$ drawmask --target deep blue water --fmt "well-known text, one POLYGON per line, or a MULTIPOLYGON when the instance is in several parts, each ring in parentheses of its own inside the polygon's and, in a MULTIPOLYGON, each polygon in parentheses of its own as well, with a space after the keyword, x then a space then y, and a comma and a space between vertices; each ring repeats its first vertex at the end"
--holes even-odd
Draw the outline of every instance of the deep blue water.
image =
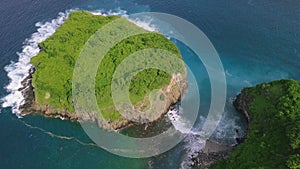
MULTIPOLYGON (((294 0, 210 0, 192 0, 188 1, 180 0, 170 0, 166 1, 156 0, 130 0, 126 1, 90 0, 8 0, 2 0, 0 4, 0 78, 0 96, 4 97, 7 93, 4 87, 10 82, 3 68, 12 60, 16 61, 18 57, 16 52, 21 51, 24 40, 36 31, 35 23, 42 21, 49 21, 65 10, 77 8, 93 10, 97 9, 114 10, 119 8, 130 13, 146 11, 164 12, 179 16, 191 22, 200 28, 212 42, 220 56, 226 71, 228 90, 228 101, 225 111, 224 119, 221 123, 217 133, 221 133, 225 141, 232 136, 232 126, 243 127, 244 122, 237 114, 229 103, 230 98, 234 97, 244 86, 251 86, 262 82, 285 78, 300 79, 300 1, 294 0)), ((184 149, 185 143, 179 145, 165 154, 149 159, 128 159, 113 155, 97 147, 90 145, 91 141, 82 130, 80 125, 57 119, 47 119, 40 116, 27 116, 21 119, 12 114, 10 108, 2 108, 0 116, 0 168, 7 169, 32 168, 90 168, 113 169, 123 168, 128 169, 140 169, 149 168, 149 163, 154 168, 170 169, 179 168, 185 153, 184 149)), ((201 63, 197 60, 193 53, 178 43, 185 60, 196 73, 197 81, 204 88, 201 92, 201 112, 205 114, 209 104, 209 87, 207 75, 201 63)), ((222 137, 215 136, 217 140, 222 141, 222 137)))

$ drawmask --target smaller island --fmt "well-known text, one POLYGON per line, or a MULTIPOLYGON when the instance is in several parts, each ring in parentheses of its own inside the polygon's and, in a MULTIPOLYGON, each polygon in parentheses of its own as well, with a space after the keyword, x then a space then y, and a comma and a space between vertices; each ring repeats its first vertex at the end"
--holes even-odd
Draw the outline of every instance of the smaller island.
MULTIPOLYGON (((125 58, 131 54, 141 50, 150 48, 165 50, 172 53, 177 57, 182 60, 180 53, 175 44, 174 44, 164 36, 155 32, 150 32, 141 28, 123 17, 124 27, 136 30, 143 31, 144 33, 132 36, 123 40, 112 48, 104 57, 98 68, 97 74, 95 80, 95 92, 98 106, 101 111, 102 116, 90 113, 80 115, 75 112, 73 103, 75 102, 72 97, 72 77, 77 57, 78 57, 85 44, 94 33, 104 26, 113 21, 122 17, 119 16, 105 16, 95 15, 86 11, 74 11, 69 16, 64 23, 58 28, 54 34, 45 41, 39 44, 41 50, 39 54, 33 57, 30 62, 33 66, 28 77, 22 83, 24 88, 20 89, 25 97, 25 101, 24 105, 20 106, 20 110, 23 115, 34 113, 42 114, 47 117, 58 117, 75 121, 87 121, 96 122, 98 126, 105 129, 114 130, 123 128, 133 124, 130 120, 124 118, 117 110, 114 105, 111 95, 111 82, 115 71, 118 66, 125 58)), ((183 90, 187 89, 186 76, 186 72, 183 60, 181 70, 171 75, 161 70, 149 68, 140 72, 131 80, 129 91, 130 95, 130 99, 136 110, 147 110, 150 106, 149 98, 152 90, 157 90, 164 91, 166 103, 165 108, 157 111, 155 118, 150 120, 157 120, 168 111, 169 107, 179 101, 183 90)), ((131 118, 141 118, 138 113, 131 118)))

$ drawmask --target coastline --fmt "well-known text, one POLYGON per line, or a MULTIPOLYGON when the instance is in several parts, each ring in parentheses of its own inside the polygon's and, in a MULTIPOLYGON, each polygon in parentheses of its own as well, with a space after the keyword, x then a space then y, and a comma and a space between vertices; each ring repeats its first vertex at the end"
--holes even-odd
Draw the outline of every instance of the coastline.
MULTIPOLYGON (((19 110, 22 116, 32 114, 38 114, 42 115, 47 118, 59 118, 63 120, 69 120, 73 122, 97 122, 98 127, 109 130, 121 130, 125 128, 129 127, 136 124, 124 118, 117 121, 107 121, 97 118, 96 113, 91 112, 83 114, 85 116, 80 116, 76 113, 71 113, 65 110, 59 110, 54 108, 47 104, 43 105, 39 104, 36 100, 34 92, 34 88, 32 84, 32 76, 34 73, 35 69, 32 65, 28 73, 29 74, 26 78, 21 81, 22 87, 18 89, 22 94, 24 98, 23 103, 19 106, 19 110)), ((159 120, 168 112, 170 107, 179 101, 182 95, 186 91, 187 87, 187 83, 185 78, 180 75, 182 74, 178 74, 173 76, 168 86, 161 90, 166 91, 167 99, 167 103, 165 107, 162 111, 158 112, 155 119, 151 119, 148 123, 154 122, 159 120)), ((132 117, 132 119, 142 118, 137 115, 136 117, 132 117)), ((80 113, 81 115, 84 113, 80 113)))
POLYGON ((24 104, 24 98, 21 89, 27 88, 23 84, 25 83, 24 79, 28 79, 30 76, 29 72, 32 70, 32 66, 30 63, 30 59, 38 54, 40 51, 39 43, 44 41, 54 34, 59 27, 63 24, 70 14, 75 9, 71 9, 63 12, 59 12, 57 17, 50 21, 44 22, 37 22, 35 25, 37 29, 30 37, 25 39, 24 44, 21 51, 16 53, 19 57, 17 61, 10 61, 12 62, 4 67, 4 68, 7 73, 8 78, 10 79, 9 83, 5 88, 8 93, 5 97, 1 98, 2 107, 12 107, 12 113, 16 115, 19 119, 23 116, 20 112, 20 106, 24 104))
POLYGON ((22 115, 26 115, 34 113, 35 114, 41 114, 46 117, 60 118, 63 120, 67 119, 74 122, 78 120, 75 116, 65 111, 59 111, 52 108, 48 105, 43 105, 45 106, 40 105, 35 101, 34 88, 32 85, 32 75, 34 72, 34 67, 30 67, 32 68, 29 71, 29 75, 20 83, 24 86, 23 87, 18 89, 22 94, 24 98, 23 104, 21 105, 20 105, 19 109, 22 115))

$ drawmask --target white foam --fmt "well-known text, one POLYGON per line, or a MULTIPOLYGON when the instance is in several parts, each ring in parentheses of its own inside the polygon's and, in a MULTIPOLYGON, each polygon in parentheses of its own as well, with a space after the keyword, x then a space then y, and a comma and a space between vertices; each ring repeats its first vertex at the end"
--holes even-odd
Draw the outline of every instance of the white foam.
POLYGON ((151 17, 143 18, 129 18, 129 16, 126 11, 119 8, 116 9, 118 10, 111 10, 107 11, 103 10, 97 10, 91 11, 92 14, 97 15, 107 16, 114 15, 122 16, 126 18, 131 22, 140 27, 151 32, 156 32, 158 31, 157 27, 153 24, 152 25, 152 21, 153 21, 151 17))
POLYGON ((29 75, 29 71, 32 66, 30 63, 30 59, 34 56, 36 56, 40 51, 38 44, 39 43, 44 41, 54 33, 56 29, 60 27, 66 19, 72 10, 69 10, 64 13, 60 12, 57 18, 52 20, 51 22, 44 22, 46 23, 39 22, 34 25, 38 28, 36 32, 31 35, 31 37, 25 40, 24 45, 21 52, 16 52, 19 57, 18 62, 11 61, 11 64, 5 66, 5 71, 9 74, 7 74, 10 80, 9 84, 5 88, 9 94, 0 100, 4 103, 2 103, 2 107, 12 107, 12 113, 17 115, 19 117, 23 117, 20 113, 19 108, 24 102, 24 97, 19 89, 23 87, 21 83, 23 79, 24 79, 29 75))
POLYGON ((205 147, 206 141, 204 140, 198 139, 200 138, 194 135, 191 135, 185 139, 186 145, 189 145, 185 147, 185 149, 187 153, 182 162, 181 163, 181 169, 187 169, 191 168, 191 166, 195 163, 192 160, 192 159, 197 157, 199 152, 205 147))
POLYGON ((188 168, 194 163, 191 159, 197 156, 200 151, 204 148, 206 141, 200 137, 204 134, 200 131, 196 131, 187 126, 191 126, 183 117, 181 114, 182 111, 180 106, 177 107, 171 110, 169 110, 167 114, 169 118, 175 129, 179 131, 183 134, 187 135, 184 141, 185 143, 185 150, 187 153, 184 158, 184 159, 181 164, 181 168, 184 169, 188 168))
MULTIPOLYGON (((178 106, 173 109, 169 110, 167 114, 169 118, 175 129, 186 135, 186 138, 184 139, 185 145, 184 149, 185 147, 186 154, 183 158, 183 160, 181 164, 181 168, 184 169, 190 168, 193 164, 193 158, 197 157, 199 152, 205 147, 206 141, 203 136, 206 134, 201 131, 202 126, 201 125, 192 129, 187 127, 192 125, 187 125, 187 121, 184 120, 182 115, 181 113, 182 111, 180 106, 178 106)), ((235 130, 242 131, 241 127, 237 125, 236 121, 239 121, 238 117, 231 117, 226 110, 214 134, 214 138, 218 141, 222 141, 225 140, 227 145, 228 144, 234 145, 237 143, 236 142, 235 138, 239 138, 242 137, 238 135, 235 131, 235 130), (228 132, 232 132, 233 133, 228 133, 228 132)), ((206 119, 202 116, 200 116, 200 123, 204 123, 206 119)))
POLYGON ((249 87, 254 85, 248 80, 243 80, 243 84, 244 83, 249 87))
POLYGON ((239 117, 235 116, 231 117, 233 116, 228 115, 228 112, 223 113, 225 114, 222 118, 217 128, 216 127, 214 138, 217 140, 222 141, 227 143, 225 144, 229 144, 233 146, 237 144, 236 140, 234 139, 238 138, 242 137, 238 135, 235 130, 242 131, 242 128, 236 124, 239 119, 239 117))
POLYGON ((232 77, 233 75, 227 70, 226 69, 225 73, 228 77, 232 77))
MULTIPOLYGON (((230 97, 228 101, 230 105, 234 105, 233 104, 236 98, 236 96, 234 97, 230 97)), ((236 93, 237 96, 239 93, 236 93)))
POLYGON ((127 18, 128 16, 127 11, 125 10, 120 9, 122 8, 118 8, 115 10, 111 10, 107 11, 103 10, 98 10, 90 11, 93 15, 97 15, 108 16, 115 15, 122 16, 127 18))
POLYGON ((150 18, 143 19, 137 18, 133 19, 130 19, 128 20, 140 27, 151 32, 158 32, 158 28, 153 24, 152 23, 152 19, 150 18))
POLYGON ((187 134, 200 135, 201 133, 193 131, 191 127, 192 126, 189 121, 188 121, 183 117, 181 107, 179 106, 175 108, 168 111, 167 115, 173 125, 175 129, 179 131, 183 134, 187 134))

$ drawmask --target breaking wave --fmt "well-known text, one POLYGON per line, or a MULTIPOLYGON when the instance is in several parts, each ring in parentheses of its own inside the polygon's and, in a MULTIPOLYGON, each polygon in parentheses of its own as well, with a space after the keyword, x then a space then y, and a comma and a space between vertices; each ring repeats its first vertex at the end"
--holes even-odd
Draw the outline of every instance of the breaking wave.
MULTIPOLYGON (((185 145, 184 147, 186 154, 185 154, 181 163, 181 168, 186 169, 190 168, 193 164, 193 159, 197 157, 199 153, 205 147, 206 141, 203 136, 205 135, 201 130, 202 126, 193 128, 191 129, 187 127, 189 123, 183 118, 182 111, 180 105, 176 105, 174 108, 168 111, 167 115, 176 130, 187 136, 184 140, 185 145)), ((212 136, 216 142, 223 144, 232 146, 237 144, 236 138, 240 138, 244 135, 243 131, 240 126, 237 125, 238 117, 232 118, 228 113, 230 112, 225 111, 219 124, 212 136)), ((204 124, 206 119, 202 115, 197 123, 204 124)))
POLYGON ((181 168, 185 169, 192 165, 192 159, 197 156, 198 152, 199 152, 204 148, 206 141, 207 140, 202 139, 201 136, 202 135, 201 130, 199 131, 190 128, 187 126, 191 126, 183 117, 181 114, 182 111, 180 106, 176 104, 176 107, 168 111, 167 115, 173 125, 175 129, 182 133, 187 135, 185 139, 184 138, 185 146, 185 150, 187 153, 184 158, 184 159, 181 164, 181 168))
POLYGON ((4 68, 10 80, 9 84, 5 88, 9 94, 1 99, 2 103, 2 107, 12 107, 12 113, 17 115, 19 117, 23 117, 20 113, 19 108, 24 102, 24 98, 21 91, 19 89, 23 87, 21 82, 27 77, 32 66, 30 63, 30 59, 34 56, 36 56, 40 51, 38 44, 44 41, 54 33, 56 29, 60 27, 66 19, 72 10, 68 10, 68 11, 59 13, 57 18, 53 19, 52 21, 43 23, 41 22, 36 23, 35 25, 37 28, 37 32, 33 33, 30 38, 26 39, 23 44, 22 51, 16 53, 19 57, 17 62, 13 61, 8 65, 4 68))

